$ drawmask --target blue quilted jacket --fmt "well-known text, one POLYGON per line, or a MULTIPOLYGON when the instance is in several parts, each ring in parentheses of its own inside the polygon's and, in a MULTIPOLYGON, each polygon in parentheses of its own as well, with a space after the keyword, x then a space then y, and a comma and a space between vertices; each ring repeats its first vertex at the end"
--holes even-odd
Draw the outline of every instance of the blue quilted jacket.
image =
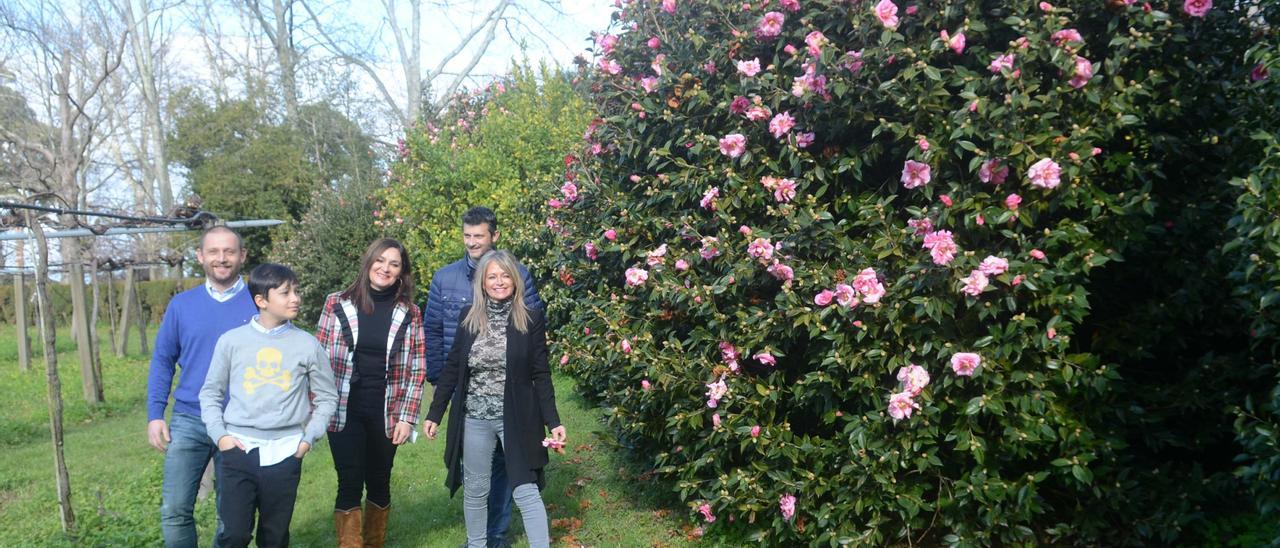
MULTIPOLYGON (((453 344, 460 320, 461 310, 472 303, 472 278, 476 267, 465 256, 460 260, 443 267, 434 273, 430 285, 426 304, 422 307, 425 332, 427 371, 427 381, 434 385, 443 369, 446 358, 453 344)), ((533 309, 542 309, 544 305, 537 291, 534 280, 526 268, 521 264, 521 273, 525 287, 524 300, 527 307, 533 309)))

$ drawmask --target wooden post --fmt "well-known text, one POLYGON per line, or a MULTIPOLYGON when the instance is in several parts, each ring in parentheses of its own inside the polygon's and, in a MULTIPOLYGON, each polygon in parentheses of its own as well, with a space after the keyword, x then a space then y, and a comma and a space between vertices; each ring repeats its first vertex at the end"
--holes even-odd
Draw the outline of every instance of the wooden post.
POLYGON ((69 290, 70 290, 73 313, 72 318, 72 328, 75 338, 81 372, 82 388, 85 401, 91 405, 97 405, 104 401, 101 379, 95 374, 91 343, 88 324, 89 320, 84 289, 84 272, 79 238, 66 238, 62 247, 64 261, 68 263, 69 290))
POLYGON ((127 344, 129 332, 132 327, 130 320, 135 296, 135 272, 133 266, 126 267, 123 294, 121 302, 121 318, 119 324, 119 331, 116 344, 117 350, 117 355, 122 356, 127 352, 127 344))
POLYGON ((75 517, 72 505, 69 476, 64 453, 63 418, 63 402, 61 394, 61 384, 57 366, 56 333, 47 287, 48 273, 48 248, 42 227, 33 218, 29 212, 24 212, 29 227, 34 231, 37 244, 37 266, 35 288, 42 326, 44 359, 45 359, 48 390, 47 394, 55 469, 55 477, 59 506, 59 515, 63 531, 68 534, 74 534, 75 526, 75 517))
POLYGON ((93 369, 99 390, 103 389, 105 382, 102 370, 98 324, 100 316, 101 302, 99 267, 99 260, 95 252, 91 264, 90 280, 92 292, 92 307, 88 322, 89 332, 90 351, 93 364, 93 369))
POLYGON ((25 372, 30 370, 31 352, 28 330, 28 317, 25 286, 25 262, 24 253, 25 241, 18 239, 16 247, 16 260, 18 272, 14 277, 15 324, 17 337, 19 366, 20 371, 25 372))
POLYGON ((150 354, 149 345, 146 331, 147 319, 144 314, 141 304, 140 292, 135 289, 133 296, 133 303, 135 307, 136 323, 138 331, 140 352, 145 355, 150 354))
POLYGON ((109 321, 109 336, 113 354, 117 357, 123 357, 123 349, 118 345, 117 317, 116 313, 117 309, 114 287, 113 272, 109 271, 107 274, 107 284, 105 288, 107 303, 107 317, 109 321))

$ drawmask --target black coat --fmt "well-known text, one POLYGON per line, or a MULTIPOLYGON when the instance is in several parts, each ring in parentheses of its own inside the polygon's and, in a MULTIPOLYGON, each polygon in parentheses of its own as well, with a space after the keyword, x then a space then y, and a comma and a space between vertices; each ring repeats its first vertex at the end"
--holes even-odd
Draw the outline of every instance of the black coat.
MULTIPOLYGON (((509 321, 507 328, 507 358, 503 413, 504 436, 507 442, 503 447, 509 483, 512 488, 527 483, 536 483, 541 489, 544 484, 542 469, 548 462, 548 451, 542 444, 548 430, 560 426, 548 361, 545 331, 545 316, 541 310, 529 310, 530 324, 527 333, 520 333, 509 321)), ((462 483, 462 457, 466 394, 470 372, 469 359, 477 335, 460 326, 436 387, 426 419, 439 424, 452 399, 444 458, 448 471, 445 484, 454 495, 462 483)), ((460 318, 465 318, 470 308, 463 308, 460 318)))

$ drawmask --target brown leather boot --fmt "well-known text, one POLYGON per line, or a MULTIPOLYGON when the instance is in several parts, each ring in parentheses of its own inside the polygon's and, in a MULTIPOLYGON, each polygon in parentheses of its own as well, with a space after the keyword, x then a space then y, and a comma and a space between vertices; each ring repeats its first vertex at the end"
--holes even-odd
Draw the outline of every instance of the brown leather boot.
POLYGON ((358 507, 345 511, 334 511, 334 518, 338 544, 339 548, 361 548, 362 514, 362 510, 358 507))
POLYGON ((364 548, 383 548, 389 513, 389 504, 385 507, 381 507, 370 501, 366 501, 365 508, 365 519, 363 527, 363 536, 364 548))

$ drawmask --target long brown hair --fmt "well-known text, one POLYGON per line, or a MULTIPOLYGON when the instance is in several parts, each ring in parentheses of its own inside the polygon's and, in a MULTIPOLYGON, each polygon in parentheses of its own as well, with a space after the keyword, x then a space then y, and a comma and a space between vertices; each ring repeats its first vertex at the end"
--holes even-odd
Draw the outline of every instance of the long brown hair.
POLYGON ((412 273, 411 259, 401 243, 391 238, 380 238, 369 245, 362 257, 360 270, 354 282, 343 291, 340 297, 352 301, 358 309, 367 314, 372 314, 374 307, 371 295, 371 284, 369 273, 377 258, 388 249, 396 249, 401 255, 401 270, 398 280, 397 292, 395 297, 396 301, 407 306, 412 304, 414 289, 414 279, 412 273))
POLYGON ((490 299, 483 289, 483 281, 489 264, 497 264, 511 277, 513 284, 512 303, 510 319, 514 327, 521 333, 527 333, 530 322, 528 309, 526 307, 523 296, 525 288, 518 261, 508 252, 501 250, 493 250, 486 253, 480 260, 473 278, 473 304, 467 316, 462 319, 461 324, 469 332, 478 334, 487 327, 488 323, 486 306, 490 299))

